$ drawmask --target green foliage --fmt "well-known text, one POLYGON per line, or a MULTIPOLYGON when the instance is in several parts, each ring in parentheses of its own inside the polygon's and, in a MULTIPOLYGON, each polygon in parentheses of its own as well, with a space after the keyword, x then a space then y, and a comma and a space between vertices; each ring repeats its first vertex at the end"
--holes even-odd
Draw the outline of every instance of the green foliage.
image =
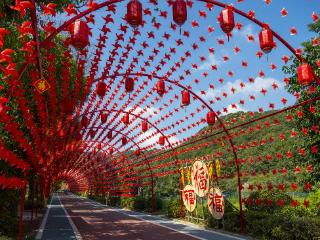
MULTIPOLYGON (((180 199, 178 198, 174 198, 176 199, 172 199, 168 202, 167 209, 167 213, 168 217, 173 218, 180 218, 180 199)), ((185 212, 183 212, 183 217, 185 214, 185 212)))
POLYGON ((253 210, 261 212, 267 212, 271 213, 277 210, 281 209, 281 207, 276 203, 278 199, 283 199, 285 204, 285 205, 289 205, 291 203, 292 199, 289 195, 282 191, 276 190, 272 191, 268 191, 264 190, 266 191, 256 192, 252 192, 248 198, 253 200, 253 204, 249 204, 249 201, 246 201, 245 205, 246 209, 251 210, 253 210), (261 205, 256 205, 257 199, 261 200, 261 205), (267 200, 271 200, 272 204, 269 206, 266 202, 267 200))
MULTIPOLYGON (((316 109, 316 113, 311 113, 310 110, 309 105, 304 106, 299 109, 303 112, 303 116, 299 118, 296 114, 292 114, 295 116, 295 123, 300 131, 303 127, 309 129, 308 134, 306 141, 298 143, 298 147, 303 147, 309 150, 313 146, 320 146, 320 134, 310 130, 313 125, 318 125, 320 121, 320 107, 319 100, 313 103, 316 109)), ((310 93, 310 91, 303 91, 304 87, 298 84, 297 69, 300 63, 295 57, 291 57, 291 61, 289 65, 283 67, 283 72, 291 76, 289 79, 290 80, 286 90, 291 93, 300 92, 300 97, 299 102, 301 102, 311 98, 315 98, 320 96, 320 84, 315 81, 312 84, 315 89, 314 93, 310 93)), ((312 67, 315 73, 319 79, 320 73, 320 69, 317 64, 317 60, 320 59, 320 45, 314 46, 312 40, 310 40, 301 44, 304 46, 303 53, 303 57, 312 67)), ((315 169, 308 180, 312 182, 316 182, 320 180, 320 165, 318 160, 320 157, 320 153, 318 152, 316 153, 312 153, 310 158, 307 159, 307 163, 313 165, 315 169)), ((317 35, 320 36, 320 21, 318 21, 309 25, 309 29, 317 35)))
POLYGON ((291 240, 292 239, 304 239, 308 240, 313 238, 320 237, 320 219, 313 217, 307 215, 305 209, 303 214, 303 208, 292 209, 294 208, 284 208, 284 210, 276 212, 272 214, 264 212, 256 211, 250 211, 246 212, 246 218, 247 222, 246 227, 247 232, 262 239, 282 240, 285 239, 291 240))

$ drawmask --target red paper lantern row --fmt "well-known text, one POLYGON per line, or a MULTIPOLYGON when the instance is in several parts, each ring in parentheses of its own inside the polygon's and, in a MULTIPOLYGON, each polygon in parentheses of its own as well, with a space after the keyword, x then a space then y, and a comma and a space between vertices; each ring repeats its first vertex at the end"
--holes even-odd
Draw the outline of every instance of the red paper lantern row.
POLYGON ((121 140, 122 141, 122 145, 126 145, 127 143, 127 139, 124 135, 121 140))
POLYGON ((173 19, 176 24, 180 25, 180 26, 184 24, 187 19, 187 5, 185 1, 183 0, 176 0, 173 4, 173 9, 172 7, 173 13, 173 19))
POLYGON ((105 96, 106 92, 106 87, 107 87, 105 83, 101 81, 101 83, 100 81, 97 85, 96 92, 98 96, 102 98, 103 97, 105 96))
POLYGON ((87 128, 89 123, 88 120, 89 119, 85 116, 83 116, 81 120, 81 123, 82 127, 87 128))
POLYGON ((127 5, 127 13, 126 18, 128 23, 133 27, 137 27, 140 25, 142 25, 142 4, 137 0, 131 0, 127 5))
POLYGON ((184 90, 183 92, 182 90, 182 103, 184 106, 188 106, 190 103, 190 94, 189 92, 184 90))
POLYGON ((308 85, 312 83, 313 79, 313 73, 312 69, 310 65, 306 63, 302 63, 298 68, 298 81, 300 85, 308 85))
POLYGON ((143 120, 142 123, 141 128, 142 126, 142 131, 145 132, 148 130, 148 122, 145 120, 143 120))
POLYGON ((107 134, 107 138, 110 139, 112 139, 112 130, 110 130, 107 134))
POLYGON ((159 139, 158 143, 161 145, 165 145, 165 137, 164 136, 160 136, 159 139))
POLYGON ((126 78, 125 83, 125 88, 127 92, 131 93, 134 89, 134 79, 132 78, 126 78))
POLYGON ((265 27, 259 34, 259 39, 260 47, 263 52, 267 54, 271 52, 274 46, 273 34, 271 30, 267 27, 265 27))
POLYGON ((211 112, 208 112, 206 117, 207 121, 207 124, 211 126, 214 125, 215 121, 215 113, 213 111, 209 111, 211 112))
POLYGON ((100 115, 100 119, 102 124, 106 123, 106 122, 108 118, 108 114, 103 112, 101 112, 100 115))
POLYGON ((3 189, 20 189, 24 187, 25 187, 26 182, 16 177, 10 177, 8 178, 4 175, 0 175, 0 188, 3 189))
POLYGON ((221 29, 229 36, 235 26, 234 16, 233 9, 230 7, 226 7, 228 8, 224 8, 220 13, 220 17, 219 20, 221 29))
POLYGON ((127 125, 128 123, 129 125, 130 118, 130 114, 129 113, 125 113, 122 119, 122 122, 127 125))
POLYGON ((165 82, 163 80, 159 80, 156 85, 156 90, 159 95, 160 96, 162 97, 164 95, 165 91, 165 82))
POLYGON ((71 40, 71 44, 76 48, 80 50, 84 48, 88 45, 89 45, 89 37, 90 31, 88 26, 85 22, 78 19, 73 23, 71 24, 70 28, 71 40))
POLYGON ((109 148, 109 154, 112 155, 113 153, 113 148, 109 148))
POLYGON ((137 155, 135 156, 140 156, 140 149, 136 149, 135 154, 137 155))

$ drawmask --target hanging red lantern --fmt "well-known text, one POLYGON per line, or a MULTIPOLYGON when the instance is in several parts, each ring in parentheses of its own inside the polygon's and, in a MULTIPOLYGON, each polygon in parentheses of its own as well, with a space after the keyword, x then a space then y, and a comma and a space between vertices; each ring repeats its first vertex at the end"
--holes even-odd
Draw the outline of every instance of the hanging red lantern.
POLYGON ((102 144, 100 142, 97 146, 98 150, 101 150, 102 148, 102 144))
POLYGON ((122 145, 126 145, 127 143, 127 139, 124 135, 122 138, 122 145))
POLYGON ((229 36, 231 32, 235 26, 234 17, 233 9, 230 7, 225 7, 220 13, 220 18, 219 20, 221 29, 229 36))
POLYGON ((182 103, 184 106, 188 106, 190 103, 190 95, 189 91, 182 91, 182 103))
POLYGON ((125 83, 125 88, 127 92, 131 93, 134 89, 134 82, 133 78, 126 78, 125 83))
POLYGON ((140 149, 136 149, 135 153, 138 157, 140 154, 140 149))
POLYGON ((260 47, 263 52, 267 54, 271 52, 274 46, 273 34, 271 30, 267 27, 266 27, 259 33, 259 37, 260 47))
POLYGON ((109 154, 113 154, 113 148, 109 148, 109 154))
POLYGON ((107 121, 108 115, 107 113, 101 112, 100 115, 102 125, 103 124, 107 121))
POLYGON ((306 63, 302 63, 298 68, 298 81, 300 85, 308 85, 312 83, 313 79, 313 73, 312 69, 310 65, 306 63))
POLYGON ((94 138, 95 136, 95 132, 92 130, 91 129, 89 133, 91 138, 94 138))
POLYGON ((176 24, 180 25, 180 26, 184 24, 187 19, 187 5, 185 1, 183 0, 176 0, 173 4, 173 19, 176 24))
POLYGON ((210 125, 214 125, 215 121, 215 113, 212 111, 211 111, 207 113, 207 124, 210 125))
POLYGON ((148 122, 145 120, 143 120, 142 123, 141 128, 142 126, 142 131, 145 132, 148 130, 148 122))
POLYGON ((157 142, 161 145, 164 145, 165 143, 165 137, 164 136, 160 136, 159 138, 159 142, 157 142))
POLYGON ((122 119, 122 122, 125 124, 129 124, 129 119, 130 121, 129 114, 130 113, 125 113, 125 114, 122 119))
POLYGON ((107 138, 110 139, 112 139, 112 130, 110 130, 107 134, 107 138))
POLYGON ((70 25, 71 43, 74 47, 78 49, 82 49, 86 47, 89 43, 89 36, 90 32, 87 23, 78 19, 73 23, 70 25))
POLYGON ((142 25, 142 4, 137 0, 131 0, 127 5, 127 13, 126 18, 128 23, 133 27, 137 27, 140 25, 142 25))
POLYGON ((88 126, 88 120, 86 116, 83 116, 81 120, 81 124, 83 128, 84 127, 87 128, 88 126))
POLYGON ((102 98, 103 97, 105 96, 106 92, 106 84, 103 82, 99 82, 97 85, 96 92, 98 96, 102 98))
POLYGON ((162 97, 164 95, 165 91, 165 82, 163 80, 159 80, 156 85, 156 90, 158 94, 162 97))

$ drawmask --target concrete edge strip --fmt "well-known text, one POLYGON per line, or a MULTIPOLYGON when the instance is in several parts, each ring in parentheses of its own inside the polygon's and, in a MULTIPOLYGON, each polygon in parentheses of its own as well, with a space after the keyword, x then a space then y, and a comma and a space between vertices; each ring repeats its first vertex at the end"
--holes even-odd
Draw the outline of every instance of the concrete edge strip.
POLYGON ((48 204, 47 209, 44 217, 41 224, 39 229, 38 230, 35 238, 36 240, 40 240, 42 237, 45 227, 49 213, 51 204, 52 204, 52 200, 55 195, 56 194, 53 194, 50 201, 49 206, 48 204))
POLYGON ((80 233, 75 225, 72 220, 72 219, 66 210, 60 199, 59 195, 58 194, 58 199, 62 208, 63 209, 70 224, 72 228, 74 233, 77 240, 82 240, 82 237, 80 233))

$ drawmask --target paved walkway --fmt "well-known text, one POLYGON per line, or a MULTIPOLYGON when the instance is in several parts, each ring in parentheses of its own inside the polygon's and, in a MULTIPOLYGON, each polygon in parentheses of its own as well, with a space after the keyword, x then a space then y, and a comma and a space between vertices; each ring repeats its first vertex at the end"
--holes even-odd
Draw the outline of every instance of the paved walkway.
POLYGON ((191 225, 182 224, 171 220, 136 212, 107 207, 103 205, 87 199, 78 197, 74 195, 55 194, 49 209, 48 217, 45 224, 43 222, 43 234, 37 239, 58 239, 62 240, 66 239, 82 239, 86 240, 107 239, 114 239, 118 240, 122 239, 145 240, 185 240, 204 239, 227 240, 245 239, 238 236, 229 235, 217 232, 204 230, 191 225))

